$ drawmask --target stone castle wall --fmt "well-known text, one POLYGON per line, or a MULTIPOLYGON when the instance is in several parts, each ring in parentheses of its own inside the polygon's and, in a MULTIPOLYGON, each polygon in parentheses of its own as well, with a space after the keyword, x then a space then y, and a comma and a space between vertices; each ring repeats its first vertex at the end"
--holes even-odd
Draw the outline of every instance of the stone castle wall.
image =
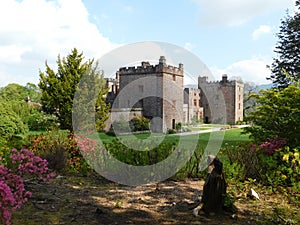
POLYGON ((201 103, 204 108, 204 121, 206 122, 235 124, 236 123, 243 120, 243 93, 244 83, 234 80, 232 81, 227 79, 227 75, 223 75, 222 80, 220 81, 208 82, 206 77, 198 77, 198 85, 201 92, 201 103))
POLYGON ((161 57, 158 65, 151 65, 147 62, 142 62, 142 65, 137 67, 126 67, 120 68, 116 75, 119 77, 119 84, 118 107, 121 108, 143 108, 143 115, 152 120, 152 130, 156 132, 165 132, 169 129, 175 128, 175 123, 182 122, 183 112, 183 79, 184 73, 182 63, 177 67, 167 65, 164 57, 161 57))

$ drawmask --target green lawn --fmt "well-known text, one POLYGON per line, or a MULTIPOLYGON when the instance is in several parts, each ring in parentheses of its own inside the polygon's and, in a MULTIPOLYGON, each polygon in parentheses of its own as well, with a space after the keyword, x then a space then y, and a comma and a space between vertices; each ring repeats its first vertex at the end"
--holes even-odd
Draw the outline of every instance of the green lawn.
MULTIPOLYGON (((199 144, 203 145, 206 145, 209 140, 212 141, 220 141, 220 139, 224 134, 224 138, 222 144, 223 146, 225 143, 230 144, 234 144, 240 142, 248 142, 249 140, 249 135, 241 134, 242 130, 243 129, 235 128, 237 129, 233 129, 211 133, 193 134, 185 136, 170 135, 158 134, 153 134, 151 138, 155 139, 158 138, 164 138, 163 142, 177 142, 178 140, 186 142, 187 146, 189 146, 189 144, 193 144, 196 140, 199 144)), ((141 139, 148 139, 150 135, 151 134, 147 133, 146 134, 124 135, 121 136, 121 138, 126 139, 132 139, 136 138, 141 139)), ((106 133, 101 132, 100 134, 99 132, 99 137, 102 141, 104 143, 108 143, 117 138, 117 137, 110 136, 105 134, 106 133)))

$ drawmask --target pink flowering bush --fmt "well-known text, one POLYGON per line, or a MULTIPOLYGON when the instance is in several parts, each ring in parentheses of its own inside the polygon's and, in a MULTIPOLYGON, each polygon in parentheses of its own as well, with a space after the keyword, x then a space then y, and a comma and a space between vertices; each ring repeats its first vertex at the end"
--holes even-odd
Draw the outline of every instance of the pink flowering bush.
POLYGON ((286 141, 282 139, 281 139, 277 136, 276 136, 272 138, 267 138, 267 140, 260 145, 261 148, 265 154, 269 155, 273 155, 276 151, 276 150, 280 149, 284 146, 286 145, 286 141))
POLYGON ((93 149, 93 143, 89 143, 89 139, 88 139, 83 136, 76 136, 75 134, 68 132, 58 132, 52 131, 50 132, 44 133, 37 135, 31 136, 28 142, 32 144, 28 146, 28 148, 43 158, 47 159, 49 167, 55 171, 60 172, 82 173, 83 174, 89 173, 91 170, 88 164, 84 158, 82 154, 83 151, 87 152, 86 149, 93 149), (79 149, 77 141, 79 142, 80 147, 82 150, 79 149))
POLYGON ((52 178, 54 174, 49 172, 47 165, 47 161, 37 156, 32 152, 24 148, 20 150, 13 149, 7 153, 0 156, 0 210, 2 219, 5 224, 9 225, 12 215, 12 211, 18 209, 24 203, 28 201, 28 197, 31 197, 32 193, 25 190, 24 180, 25 176, 27 178, 37 177, 45 182, 52 178))

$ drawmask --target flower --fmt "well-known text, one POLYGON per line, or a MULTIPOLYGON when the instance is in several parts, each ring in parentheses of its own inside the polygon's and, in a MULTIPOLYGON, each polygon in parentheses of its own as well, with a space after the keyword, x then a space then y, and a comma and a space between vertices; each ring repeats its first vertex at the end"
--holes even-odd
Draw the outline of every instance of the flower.
POLYGON ((282 159, 284 159, 282 160, 288 162, 289 158, 289 154, 284 154, 282 159))
POLYGON ((283 174, 281 177, 283 177, 281 178, 285 180, 286 178, 287 180, 287 176, 283 174))

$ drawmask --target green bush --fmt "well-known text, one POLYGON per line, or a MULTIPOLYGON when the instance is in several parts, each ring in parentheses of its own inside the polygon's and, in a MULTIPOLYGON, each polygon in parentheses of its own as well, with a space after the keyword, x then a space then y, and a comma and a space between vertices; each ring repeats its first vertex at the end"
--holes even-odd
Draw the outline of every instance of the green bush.
POLYGON ((15 135, 19 134, 23 134, 28 131, 28 126, 25 124, 23 122, 19 116, 9 107, 6 107, 6 104, 1 104, 1 101, 0 104, 0 116, 1 114, 0 121, 0 136, 3 138, 8 138, 8 139, 15 135))
POLYGON ((144 117, 136 117, 138 116, 134 117, 134 118, 130 120, 129 125, 130 123, 130 127, 132 131, 145 131, 150 129, 150 120, 144 117))
POLYGON ((120 121, 114 121, 112 124, 112 128, 114 132, 121 133, 126 133, 130 132, 130 130, 129 123, 127 121, 123 120, 118 120, 120 121))
POLYGON ((142 166, 151 165, 160 162, 166 158, 174 151, 176 144, 175 142, 163 143, 153 149, 149 150, 149 146, 151 146, 151 143, 147 144, 145 140, 133 141, 127 146, 122 143, 117 139, 115 139, 110 143, 105 144, 106 149, 109 151, 112 156, 121 161, 127 164, 138 166, 142 166), (130 148, 134 146, 135 144, 136 148, 130 148), (135 149, 145 149, 143 150, 137 150, 135 149))
POLYGON ((89 172, 90 168, 86 161, 83 157, 80 150, 77 145, 74 135, 68 131, 51 131, 35 135, 31 135, 27 137, 27 141, 31 144, 27 147, 43 158, 47 159, 50 167, 55 170, 59 172, 65 171, 70 172, 81 173, 85 173, 89 172))
POLYGON ((175 127, 176 131, 181 131, 182 127, 182 123, 180 122, 178 123, 176 123, 175 127))
POLYGON ((51 115, 40 112, 36 110, 29 115, 28 115, 24 118, 24 122, 28 124, 29 129, 32 131, 44 131, 49 130, 58 129, 59 125, 59 123, 57 118, 55 115, 51 115))
POLYGON ((168 129, 167 132, 167 134, 176 134, 176 130, 172 129, 168 129))
POLYGON ((226 165, 225 163, 226 171, 231 175, 227 176, 234 180, 238 181, 242 181, 248 178, 254 178, 258 180, 263 180, 262 174, 261 161, 257 152, 257 145, 250 143, 239 143, 241 144, 231 145, 225 144, 221 151, 228 157, 229 162, 226 165))
POLYGON ((296 191, 300 192, 300 162, 299 153, 300 147, 291 149, 288 147, 284 147, 279 149, 278 149, 271 155, 266 155, 264 154, 260 155, 262 162, 264 162, 264 169, 267 169, 264 175, 266 185, 267 184, 276 187, 280 186, 287 187, 293 187, 296 191))
POLYGON ((244 181, 248 179, 255 179, 257 182, 267 186, 271 186, 275 188, 280 187, 292 187, 296 191, 300 192, 300 168, 299 147, 290 149, 288 146, 282 146, 284 142, 280 142, 280 140, 268 139, 267 141, 261 144, 240 144, 236 146, 226 146, 221 150, 228 158, 229 162, 224 164, 224 169, 227 173, 230 181, 244 181))

